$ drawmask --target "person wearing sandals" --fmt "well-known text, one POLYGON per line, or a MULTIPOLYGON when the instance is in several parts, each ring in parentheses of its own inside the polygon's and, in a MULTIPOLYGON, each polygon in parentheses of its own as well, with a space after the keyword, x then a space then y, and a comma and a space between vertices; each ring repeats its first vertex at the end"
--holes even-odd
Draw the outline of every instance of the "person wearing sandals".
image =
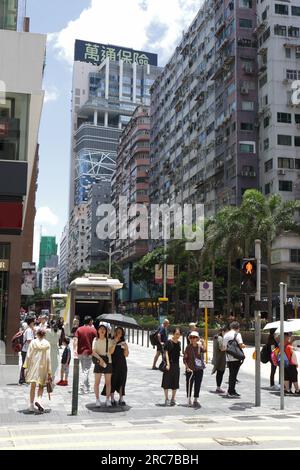
POLYGON ((216 393, 221 394, 226 393, 221 387, 223 379, 224 374, 226 369, 226 353, 223 349, 223 339, 224 335, 229 329, 225 326, 220 329, 218 334, 214 336, 213 341, 213 355, 212 362, 213 366, 212 374, 216 373, 216 393))
MULTIPOLYGON (((123 398, 125 395, 125 388, 127 377, 127 363, 126 358, 128 357, 129 353, 128 345, 125 341, 125 332, 123 328, 117 327, 114 334, 114 339, 116 343, 115 351, 112 355, 112 368, 111 391, 111 402, 113 406, 117 404, 114 395, 116 391, 119 395, 118 406, 125 406, 126 404, 123 398)), ((106 387, 103 388, 102 395, 106 396, 106 387)))
POLYGON ((106 393, 106 407, 112 407, 111 398, 111 388, 112 366, 112 354, 115 352, 116 342, 108 338, 108 330, 106 326, 100 325, 97 331, 97 337, 93 339, 92 350, 92 354, 94 365, 95 363, 94 369, 95 379, 94 390, 96 398, 96 406, 99 407, 101 406, 99 395, 99 388, 102 375, 103 374, 105 379, 106 393))
POLYGON ((164 354, 166 365, 165 371, 163 372, 162 385, 165 395, 165 406, 176 406, 175 396, 176 398, 176 393, 179 388, 180 370, 179 361, 181 349, 181 344, 179 340, 181 335, 181 331, 178 327, 172 331, 172 338, 165 343, 164 348, 164 354), (168 396, 169 390, 172 390, 172 396, 170 402, 168 396))
POLYGON ((199 408, 200 406, 198 400, 203 377, 203 373, 205 366, 203 355, 206 350, 203 340, 201 340, 198 331, 192 331, 189 336, 190 343, 185 349, 183 361, 185 365, 186 369, 186 386, 188 402, 188 406, 192 406, 192 399, 191 399, 193 387, 194 387, 194 397, 193 406, 199 408))
POLYGON ((26 357, 24 364, 26 383, 30 384, 30 399, 29 412, 35 412, 34 404, 41 413, 45 410, 42 404, 42 399, 44 387, 46 386, 47 382, 52 380, 51 373, 51 367, 50 344, 45 338, 46 331, 42 329, 36 331, 37 336, 38 337, 30 342, 26 357), (35 400, 36 386, 38 386, 38 396, 36 402, 35 400))

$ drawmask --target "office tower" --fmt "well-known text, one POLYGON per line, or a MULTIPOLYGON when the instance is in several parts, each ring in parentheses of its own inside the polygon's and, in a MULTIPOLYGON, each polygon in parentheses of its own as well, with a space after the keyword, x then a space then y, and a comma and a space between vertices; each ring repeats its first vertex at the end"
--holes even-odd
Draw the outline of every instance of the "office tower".
POLYGON ((39 269, 41 272, 42 268, 46 267, 47 262, 52 256, 53 255, 57 255, 57 247, 56 238, 52 236, 42 236, 40 242, 39 263, 39 269))

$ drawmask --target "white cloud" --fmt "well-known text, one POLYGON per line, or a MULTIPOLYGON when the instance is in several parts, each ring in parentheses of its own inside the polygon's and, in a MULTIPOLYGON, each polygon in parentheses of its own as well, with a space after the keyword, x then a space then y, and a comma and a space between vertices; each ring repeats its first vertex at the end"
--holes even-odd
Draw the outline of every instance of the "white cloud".
POLYGON ((149 52, 159 52, 159 60, 161 65, 167 61, 175 49, 183 30, 187 28, 202 4, 204 0, 113 0, 107 1, 91 0, 91 6, 83 11, 78 19, 69 22, 66 28, 59 32, 49 35, 48 39, 50 44, 58 51, 58 55, 71 65, 73 61, 75 39, 79 39, 103 43, 108 43, 136 49, 145 50, 149 52), (156 23, 158 27, 157 39, 153 40, 153 27, 156 23), (147 36, 149 29, 151 34, 147 36))
POLYGON ((46 89, 45 94, 44 102, 45 104, 52 101, 56 101, 59 97, 59 93, 56 87, 51 87, 53 88, 46 89))
POLYGON ((42 207, 38 208, 36 215, 35 221, 35 225, 42 226, 55 226, 57 225, 59 220, 58 218, 49 207, 45 206, 47 207, 42 207))

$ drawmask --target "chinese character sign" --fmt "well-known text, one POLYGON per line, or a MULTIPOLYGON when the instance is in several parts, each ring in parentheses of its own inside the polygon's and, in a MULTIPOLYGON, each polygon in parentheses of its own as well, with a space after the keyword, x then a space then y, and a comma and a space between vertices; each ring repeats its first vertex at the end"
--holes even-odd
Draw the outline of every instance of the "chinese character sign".
POLYGON ((75 45, 75 55, 74 60, 78 61, 91 63, 95 65, 100 65, 107 57, 112 61, 118 61, 122 60, 124 63, 131 64, 135 63, 139 65, 150 65, 157 66, 158 64, 157 55, 155 54, 124 48, 117 46, 99 44, 86 41, 76 40, 75 45))

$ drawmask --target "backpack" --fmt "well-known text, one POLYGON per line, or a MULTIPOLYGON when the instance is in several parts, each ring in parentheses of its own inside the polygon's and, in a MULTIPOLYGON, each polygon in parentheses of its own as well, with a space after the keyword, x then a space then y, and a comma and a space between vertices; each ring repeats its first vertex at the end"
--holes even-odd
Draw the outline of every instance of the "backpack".
MULTIPOLYGON (((281 356, 279 347, 278 347, 276 348, 275 348, 271 355, 271 359, 273 364, 275 367, 280 366, 281 356)), ((286 352, 284 352, 284 367, 287 368, 290 364, 289 360, 286 354, 286 352)))
POLYGON ((23 345, 24 331, 20 331, 22 332, 17 332, 13 337, 11 341, 11 346, 12 350, 16 353, 19 353, 22 349, 23 345))
POLYGON ((156 346, 159 343, 158 338, 159 329, 155 330, 150 333, 149 339, 150 337, 150 342, 152 346, 156 346))
POLYGON ((271 346, 266 344, 266 345, 263 346, 261 350, 261 362, 265 364, 269 362, 271 358, 271 346))
POLYGON ((240 347, 236 339, 237 335, 236 333, 233 339, 228 341, 226 352, 226 353, 230 355, 236 359, 243 361, 245 360, 245 355, 241 348, 240 347))

